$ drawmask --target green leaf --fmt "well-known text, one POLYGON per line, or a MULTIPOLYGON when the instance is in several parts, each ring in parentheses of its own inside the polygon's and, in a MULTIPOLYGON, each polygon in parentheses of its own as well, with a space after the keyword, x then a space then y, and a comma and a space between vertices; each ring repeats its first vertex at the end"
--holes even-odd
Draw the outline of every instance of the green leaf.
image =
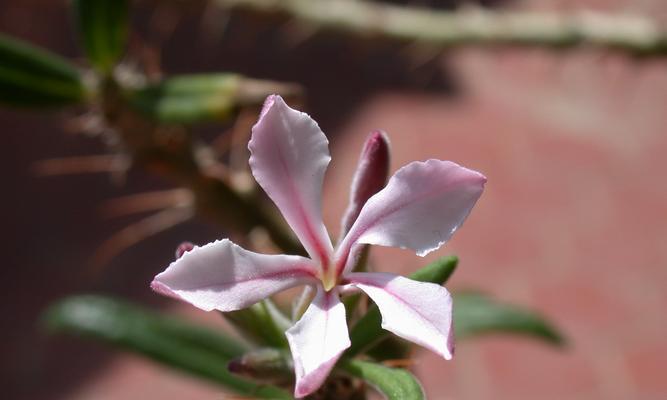
POLYGON ((389 400, 423 400, 425 397, 423 390, 419 382, 411 373, 406 370, 398 368, 390 368, 377 364, 356 359, 342 360, 338 367, 342 369, 351 375, 362 379, 372 386, 389 400))
POLYGON ((125 50, 128 34, 128 27, 129 5, 127 0, 74 0, 73 5, 75 17, 85 52, 90 62, 97 71, 105 75, 109 74, 122 56, 125 50))
POLYGON ((127 93, 130 104, 154 119, 167 123, 192 123, 202 121, 220 120, 224 121, 230 118, 237 106, 235 102, 235 96, 238 90, 241 78, 234 74, 215 74, 211 75, 191 75, 171 78, 165 80, 160 83, 127 93))
MULTIPOLYGON (((347 350, 346 355, 351 357, 367 349, 384 338, 389 333, 381 328, 381 315, 377 307, 374 304, 363 317, 355 324, 350 333, 351 347, 347 350)), ((412 279, 424 282, 428 282, 440 284, 444 284, 453 273, 458 263, 458 259, 455 255, 441 258, 417 271, 408 277, 412 279)))
POLYGON ((299 92, 299 88, 293 85, 276 82, 250 79, 236 74, 226 73, 216 74, 185 75, 166 79, 161 82, 141 88, 126 91, 125 95, 130 105, 154 119, 164 123, 179 123, 188 124, 207 121, 227 121, 233 116, 239 107, 250 105, 258 106, 262 104, 267 96, 274 93, 289 96, 299 92))
POLYGON ((16 106, 61 106, 81 102, 86 96, 85 90, 79 71, 62 57, 19 40, 0 34, 0 102, 16 106))
POLYGON ((409 278, 417 281, 441 284, 445 284, 454 272, 459 261, 457 256, 449 256, 443 257, 418 270, 409 276, 409 278))
POLYGON ((454 294, 454 320, 455 332, 457 339, 462 339, 487 334, 506 333, 524 335, 534 337, 555 345, 564 345, 564 339, 555 327, 539 315, 529 310, 512 305, 500 303, 483 294, 470 292, 454 294))
POLYGON ((256 384, 233 375, 229 372, 227 366, 231 359, 241 356, 246 350, 245 346, 218 332, 158 314, 123 301, 105 297, 88 295, 71 297, 61 301, 51 307, 45 314, 44 318, 46 325, 51 331, 79 335, 117 346, 121 349, 141 354, 158 362, 223 385, 244 396, 268 399, 292 399, 288 393, 274 386, 256 384))

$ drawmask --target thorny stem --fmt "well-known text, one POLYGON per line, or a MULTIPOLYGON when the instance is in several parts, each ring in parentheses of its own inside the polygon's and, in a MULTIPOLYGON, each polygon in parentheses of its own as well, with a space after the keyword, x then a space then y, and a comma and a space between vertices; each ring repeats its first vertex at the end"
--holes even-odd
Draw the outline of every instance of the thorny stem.
POLYGON ((263 227, 274 243, 288 254, 303 254, 303 249, 270 214, 268 214, 254 198, 244 196, 234 189, 221 177, 216 175, 214 166, 218 161, 200 155, 211 153, 205 151, 199 152, 185 128, 161 125, 143 116, 127 105, 123 98, 122 89, 114 80, 107 80, 101 84, 101 107, 107 124, 115 130, 119 136, 123 150, 130 154, 134 164, 140 165, 173 181, 193 191, 196 211, 219 223, 233 231, 246 234, 255 227, 263 227))
POLYGON ((367 37, 383 37, 400 41, 424 43, 444 48, 473 44, 488 45, 512 44, 557 47, 571 47, 583 44, 622 50, 639 55, 667 55, 667 31, 646 18, 627 16, 615 16, 592 12, 581 12, 565 15, 531 12, 502 12, 473 9, 451 12, 405 6, 398 6, 353 0, 213 0, 219 7, 269 14, 278 14, 314 29, 327 29, 367 37))

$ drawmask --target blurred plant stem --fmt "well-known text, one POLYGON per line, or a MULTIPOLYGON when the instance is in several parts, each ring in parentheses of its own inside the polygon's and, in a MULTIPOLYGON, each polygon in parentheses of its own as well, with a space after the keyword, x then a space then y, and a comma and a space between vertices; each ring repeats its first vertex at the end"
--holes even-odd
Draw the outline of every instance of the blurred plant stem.
POLYGON ((383 37, 402 41, 422 43, 444 48, 473 44, 482 45, 499 45, 506 44, 557 47, 571 47, 579 45, 588 45, 622 50, 637 55, 667 55, 667 32, 656 23, 644 18, 624 15, 613 16, 594 12, 579 12, 565 15, 541 12, 499 12, 473 8, 452 12, 405 6, 398 6, 354 0, 212 0, 220 7, 261 13, 278 14, 307 26, 313 30, 328 29, 366 37, 383 37))
MULTIPOLYGON (((124 89, 111 79, 107 79, 100 86, 101 98, 100 105, 106 124, 116 132, 120 140, 121 150, 129 154, 133 163, 165 177, 192 191, 196 211, 223 226, 232 232, 245 235, 255 228, 262 227, 277 247, 288 253, 301 254, 304 250, 285 230, 275 218, 264 209, 254 197, 244 195, 229 184, 220 172, 222 168, 212 150, 203 144, 196 144, 185 127, 172 124, 162 124, 144 115, 129 103, 124 94, 124 89)), ((268 93, 263 93, 269 88, 265 88, 252 103, 259 105, 268 93)), ((276 83, 274 89, 277 93, 286 91, 285 85, 276 83)), ((242 96, 252 92, 252 80, 247 79, 246 83, 250 88, 242 96)), ((245 103, 251 103, 247 98, 245 103)))

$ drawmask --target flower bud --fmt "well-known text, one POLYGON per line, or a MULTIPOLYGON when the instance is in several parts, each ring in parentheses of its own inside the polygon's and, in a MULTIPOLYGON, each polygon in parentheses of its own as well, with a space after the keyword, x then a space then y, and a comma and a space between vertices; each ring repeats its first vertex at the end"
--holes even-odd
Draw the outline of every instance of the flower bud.
POLYGON ((389 141, 384 132, 378 130, 370 133, 363 148, 353 179, 350 194, 349 204, 342 220, 342 224, 341 237, 345 235, 357 218, 362 208, 368 199, 383 188, 386 183, 389 171, 390 158, 389 149, 389 141))
POLYGON ((193 249, 195 246, 193 243, 189 242, 182 242, 177 248, 175 252, 175 256, 177 260, 178 259, 182 257, 185 253, 193 249))

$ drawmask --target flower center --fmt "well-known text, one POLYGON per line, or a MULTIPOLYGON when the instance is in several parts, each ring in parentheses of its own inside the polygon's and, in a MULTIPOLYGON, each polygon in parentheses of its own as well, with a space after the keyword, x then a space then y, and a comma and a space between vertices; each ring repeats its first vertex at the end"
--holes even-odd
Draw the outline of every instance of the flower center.
POLYGON ((320 279, 322 283, 323 287, 327 292, 329 291, 338 284, 338 277, 334 263, 327 264, 327 268, 322 268, 322 271, 320 275, 320 279))

